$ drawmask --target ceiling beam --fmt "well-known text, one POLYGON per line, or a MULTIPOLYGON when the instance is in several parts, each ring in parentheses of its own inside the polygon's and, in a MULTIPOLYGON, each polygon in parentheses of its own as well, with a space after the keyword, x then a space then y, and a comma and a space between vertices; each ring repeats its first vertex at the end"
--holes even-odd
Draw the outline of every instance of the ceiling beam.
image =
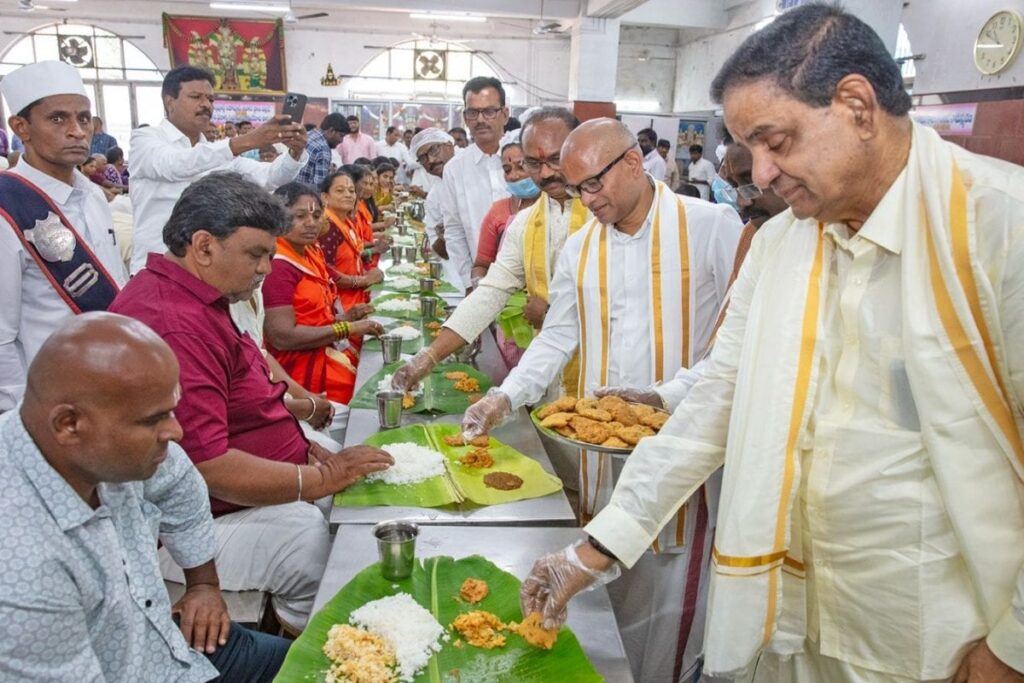
POLYGON ((728 24, 728 15, 719 0, 691 0, 684 2, 677 0, 649 0, 619 17, 624 25, 641 25, 671 28, 712 28, 719 29, 726 28, 728 24))
POLYGON ((586 5, 586 12, 587 16, 602 18, 618 18, 644 4, 647 0, 587 0, 586 5))
POLYGON ((579 16, 581 8, 581 0, 518 0, 511 2, 504 0, 382 0, 378 2, 370 2, 366 0, 299 0, 292 3, 296 14, 303 13, 306 9, 329 10, 348 10, 409 13, 407 12, 471 13, 492 17, 525 18, 536 18, 573 19, 579 16))

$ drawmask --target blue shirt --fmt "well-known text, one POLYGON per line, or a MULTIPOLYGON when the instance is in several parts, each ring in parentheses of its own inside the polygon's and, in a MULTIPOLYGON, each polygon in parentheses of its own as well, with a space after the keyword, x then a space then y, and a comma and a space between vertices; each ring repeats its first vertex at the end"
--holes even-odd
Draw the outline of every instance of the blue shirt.
POLYGON ((298 181, 311 185, 318 188, 320 183, 329 175, 331 162, 331 149, 320 129, 315 129, 308 134, 306 149, 309 155, 309 159, 305 166, 301 169, 297 177, 298 181))
POLYGON ((181 567, 195 567, 211 560, 216 549, 205 483, 178 444, 169 444, 168 457, 148 481, 98 485, 99 507, 93 510, 47 462, 24 427, 17 409, 0 416, 0 480, 6 484, 0 503, 0 622, 4 636, 0 640, 0 681, 167 681, 202 682, 217 677, 217 671, 202 653, 190 649, 171 617, 169 598, 159 570, 157 546, 158 538, 181 567))
POLYGON ((118 145, 116 139, 110 134, 103 132, 93 134, 93 136, 90 147, 90 154, 105 154, 109 149, 118 145))

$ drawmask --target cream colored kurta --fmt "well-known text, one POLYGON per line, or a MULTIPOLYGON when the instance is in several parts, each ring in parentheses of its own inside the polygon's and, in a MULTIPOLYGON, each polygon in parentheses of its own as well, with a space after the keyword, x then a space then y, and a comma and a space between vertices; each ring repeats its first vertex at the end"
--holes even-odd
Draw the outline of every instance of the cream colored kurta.
MULTIPOLYGON (((496 318, 504 308, 510 296, 526 288, 525 263, 525 235, 529 219, 534 208, 530 206, 518 212, 506 230, 496 259, 473 292, 458 306, 444 325, 465 340, 471 341, 477 338, 496 318)), ((572 215, 572 202, 567 200, 564 206, 555 200, 548 198, 547 214, 547 262, 552 272, 566 240, 572 215)))
MULTIPOLYGON (((965 565, 962 551, 922 439, 914 388, 907 377, 901 307, 903 227, 898 222, 904 180, 901 176, 856 236, 850 237, 844 225, 825 225, 824 255, 825 281, 817 359, 819 376, 810 423, 799 444, 801 479, 794 515, 793 546, 802 551, 804 564, 787 558, 785 572, 806 573, 807 636, 822 656, 884 674, 922 680, 951 677, 970 643, 984 636, 999 658, 1024 672, 1024 573, 1018 576, 1014 598, 994 627, 988 626, 965 565)), ((586 529, 630 565, 637 559, 678 506, 723 462, 734 394, 747 390, 734 382, 745 343, 758 344, 746 329, 751 301, 762 273, 778 267, 783 221, 768 222, 756 239, 735 287, 729 312, 709 359, 700 366, 700 378, 658 436, 644 440, 632 454, 610 503, 586 529)), ((968 184, 967 203, 977 226, 972 252, 1000 304, 997 313, 1012 393, 1024 397, 1024 270, 1024 201, 1015 188, 986 180, 968 184)), ((991 170, 975 168, 980 159, 959 151, 955 158, 966 176, 991 179, 991 170)), ((783 597, 783 612, 800 609, 788 592, 783 597)), ((986 496, 964 480, 962 496, 986 496)), ((718 524, 740 524, 723 508, 718 524)), ((917 390, 961 392, 953 386, 917 390)), ((971 458, 971 444, 964 444, 963 456, 971 458)))

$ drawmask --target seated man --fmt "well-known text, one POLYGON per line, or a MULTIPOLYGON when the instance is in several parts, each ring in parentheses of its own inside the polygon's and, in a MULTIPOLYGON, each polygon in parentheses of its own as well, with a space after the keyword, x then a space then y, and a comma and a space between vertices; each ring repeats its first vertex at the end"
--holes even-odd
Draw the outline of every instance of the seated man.
MULTIPOLYGON (((360 446, 333 453, 308 442, 282 400, 286 385, 272 383, 265 359, 256 344, 231 322, 229 303, 248 300, 270 270, 277 237, 288 229, 290 220, 283 206, 258 186, 234 173, 212 173, 188 187, 177 202, 162 233, 169 252, 149 255, 146 267, 130 281, 109 309, 147 322, 172 347, 181 366, 182 399, 176 411, 184 430, 182 445, 203 476, 210 491, 218 543, 217 562, 223 587, 230 590, 261 590, 271 592, 278 617, 297 630, 305 625, 329 551, 330 539, 324 514, 309 503, 336 493, 364 475, 387 468, 393 462, 383 450, 360 446)), ((161 565, 167 579, 180 582, 182 573, 162 550, 161 565)))
POLYGON ((175 441, 182 435, 174 410, 178 400, 178 365, 172 352, 153 331, 136 321, 105 313, 87 313, 69 320, 42 345, 28 370, 26 395, 18 410, 0 416, 0 473, 6 485, 0 508, 5 527, 0 537, 0 621, 5 625, 0 644, 0 679, 7 681, 170 681, 271 681, 290 647, 285 639, 249 631, 229 622, 213 560, 215 543, 205 484, 175 441), (186 592, 172 608, 161 578, 155 549, 157 540, 185 568, 186 592))

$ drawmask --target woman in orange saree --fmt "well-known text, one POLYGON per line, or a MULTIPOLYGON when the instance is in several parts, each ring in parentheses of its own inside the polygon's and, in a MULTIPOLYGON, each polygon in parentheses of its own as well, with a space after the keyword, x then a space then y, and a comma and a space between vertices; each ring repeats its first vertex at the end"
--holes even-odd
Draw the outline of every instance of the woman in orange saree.
POLYGON ((361 320, 372 310, 367 304, 356 304, 345 313, 340 310, 337 289, 321 249, 317 242, 321 227, 322 211, 318 194, 314 188, 298 183, 289 183, 275 192, 284 198, 293 218, 289 232, 278 239, 272 270, 262 285, 265 309, 264 338, 268 351, 295 381, 311 392, 325 395, 333 401, 347 405, 353 394, 358 356, 349 345, 349 338, 369 334, 382 334, 383 327, 375 321, 361 320))
POLYGON ((355 180, 349 172, 341 170, 328 176, 321 185, 321 198, 325 206, 326 228, 318 239, 328 265, 333 271, 334 280, 338 287, 339 296, 343 309, 347 311, 354 305, 369 302, 369 287, 383 280, 383 273, 375 267, 369 266, 365 259, 368 255, 356 216, 357 193, 355 180))

